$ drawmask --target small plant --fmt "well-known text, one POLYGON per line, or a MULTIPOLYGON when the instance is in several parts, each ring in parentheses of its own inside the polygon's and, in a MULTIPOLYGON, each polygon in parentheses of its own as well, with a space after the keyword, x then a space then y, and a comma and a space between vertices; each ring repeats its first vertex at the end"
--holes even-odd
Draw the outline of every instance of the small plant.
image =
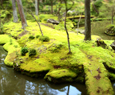
POLYGON ((0 31, 0 34, 4 34, 4 32, 2 31, 0 31))
POLYGON ((28 52, 28 48, 26 47, 22 47, 21 50, 21 55, 24 56, 26 56, 24 55, 28 52))
POLYGON ((39 40, 43 42, 47 42, 51 39, 49 37, 45 36, 41 36, 40 35, 39 40))
POLYGON ((29 36, 30 41, 31 40, 35 38, 32 34, 31 36, 29 36))
POLYGON ((36 53, 37 53, 35 49, 30 49, 29 52, 29 57, 36 55, 36 53))
POLYGON ((36 38, 39 38, 40 36, 41 35, 36 35, 36 38))
POLYGON ((19 47, 17 46, 19 45, 14 45, 15 48, 19 47))
POLYGON ((12 45, 12 39, 10 39, 10 45, 12 45))

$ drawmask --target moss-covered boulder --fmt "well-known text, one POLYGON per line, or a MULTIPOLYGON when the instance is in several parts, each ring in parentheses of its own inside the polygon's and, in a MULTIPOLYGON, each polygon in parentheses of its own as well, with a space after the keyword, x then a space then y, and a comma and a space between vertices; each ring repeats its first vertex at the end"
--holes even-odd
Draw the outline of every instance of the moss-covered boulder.
MULTIPOLYGON (((36 59, 32 58, 34 59, 30 58, 26 58, 24 62, 25 63, 20 64, 20 66, 18 70, 20 69, 21 73, 24 74, 25 74, 32 77, 37 77, 41 76, 44 77, 47 72, 52 69, 52 65, 47 62, 43 59, 36 59)), ((17 70, 16 68, 15 70, 17 70)))
POLYGON ((20 48, 21 50, 20 46, 15 39, 14 39, 8 35, 0 35, 0 44, 4 44, 3 47, 7 52, 8 50, 8 53, 4 61, 4 63, 8 66, 13 66, 13 62, 18 55, 20 55, 20 48))
POLYGON ((106 29, 105 34, 112 36, 115 36, 115 25, 108 25, 107 27, 107 31, 106 29))
POLYGON ((59 70, 54 70, 46 74, 45 79, 51 82, 57 83, 66 82, 73 82, 75 77, 77 77, 77 74, 76 73, 71 71, 72 70, 64 69, 57 69, 59 70))

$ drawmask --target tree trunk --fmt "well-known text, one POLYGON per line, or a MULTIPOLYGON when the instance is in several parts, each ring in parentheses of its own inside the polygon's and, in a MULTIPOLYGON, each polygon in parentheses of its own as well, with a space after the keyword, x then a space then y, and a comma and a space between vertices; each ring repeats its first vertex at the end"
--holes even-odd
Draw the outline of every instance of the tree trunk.
POLYGON ((35 12, 37 16, 38 14, 38 0, 35 0, 35 12))
POLYGON ((111 24, 113 24, 113 20, 114 14, 114 9, 113 7, 112 12, 111 24))
POLYGON ((36 21, 40 29, 40 31, 43 37, 43 34, 40 24, 34 16, 31 10, 27 10, 28 13, 32 15, 32 16, 36 21))
POLYGON ((53 14, 53 0, 51 0, 51 14, 53 14))
POLYGON ((0 4, 3 8, 2 4, 3 6, 3 0, 0 0, 0 4))
POLYGON ((83 40, 91 40, 91 28, 90 15, 90 0, 85 0, 85 39, 83 40))
POLYGON ((67 36, 68 46, 69 51, 68 54, 69 54, 73 53, 71 51, 70 45, 69 34, 66 26, 66 22, 67 10, 67 2, 68 1, 64 0, 65 2, 66 11, 65 12, 65 20, 64 25, 66 32, 67 36))
POLYGON ((1 31, 1 22, 2 24, 1 19, 1 13, 0 16, 0 33, 1 31))
POLYGON ((18 22, 18 19, 16 7, 16 1, 14 0, 12 0, 12 4, 13 12, 13 22, 18 22))
POLYGON ((26 19, 24 13, 23 6, 22 5, 22 1, 20 0, 16 0, 17 2, 18 7, 20 16, 21 17, 22 27, 24 30, 27 25, 26 19))

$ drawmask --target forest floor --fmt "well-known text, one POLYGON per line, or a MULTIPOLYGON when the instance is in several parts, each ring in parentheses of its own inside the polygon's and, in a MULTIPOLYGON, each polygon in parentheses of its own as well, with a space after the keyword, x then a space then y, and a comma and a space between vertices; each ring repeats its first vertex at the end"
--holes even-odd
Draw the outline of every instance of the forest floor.
POLYGON ((68 50, 67 37, 66 32, 63 30, 58 30, 42 25, 41 26, 44 36, 50 37, 50 41, 46 42, 44 42, 40 40, 41 34, 38 26, 36 22, 32 22, 28 20, 28 22, 27 20, 28 25, 25 30, 21 29, 21 23, 16 23, 10 22, 4 25, 4 30, 5 34, 1 34, 0 37, 0 44, 3 44, 4 49, 8 51, 8 55, 6 56, 5 61, 4 61, 7 66, 13 66, 15 70, 32 77, 43 77, 47 80, 51 82, 57 83, 66 82, 74 82, 72 81, 81 82, 85 82, 88 92, 88 94, 93 95, 113 95, 113 90, 111 82, 109 78, 111 77, 112 80, 115 80, 115 74, 111 71, 115 71, 115 55, 114 51, 110 46, 113 41, 114 40, 101 40, 99 36, 93 35, 92 36, 92 40, 90 41, 84 41, 84 35, 82 34, 77 34, 73 32, 69 32, 72 54, 68 54, 68 50), (35 49, 37 52, 35 56, 30 57, 28 52, 23 56, 21 55, 21 51, 23 47, 27 47, 29 52, 31 49, 35 49), (96 39, 100 39, 100 43, 101 42, 107 44, 103 46, 104 45, 97 46, 96 39), (34 37, 31 40, 30 37, 34 37))

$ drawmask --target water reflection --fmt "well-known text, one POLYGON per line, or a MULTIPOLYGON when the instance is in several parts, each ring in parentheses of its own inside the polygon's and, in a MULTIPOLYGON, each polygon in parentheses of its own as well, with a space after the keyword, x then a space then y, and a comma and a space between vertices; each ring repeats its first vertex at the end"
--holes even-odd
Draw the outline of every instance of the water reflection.
POLYGON ((113 89, 115 94, 115 82, 111 83, 113 84, 113 89))
POLYGON ((60 85, 52 84, 51 83, 44 81, 46 80, 40 79, 30 78, 30 77, 23 75, 14 71, 13 68, 6 67, 3 62, 4 58, 7 54, 3 49, 1 45, 0 47, 0 95, 86 95, 86 90, 84 85, 74 83, 70 85, 71 84, 58 84, 60 85))

